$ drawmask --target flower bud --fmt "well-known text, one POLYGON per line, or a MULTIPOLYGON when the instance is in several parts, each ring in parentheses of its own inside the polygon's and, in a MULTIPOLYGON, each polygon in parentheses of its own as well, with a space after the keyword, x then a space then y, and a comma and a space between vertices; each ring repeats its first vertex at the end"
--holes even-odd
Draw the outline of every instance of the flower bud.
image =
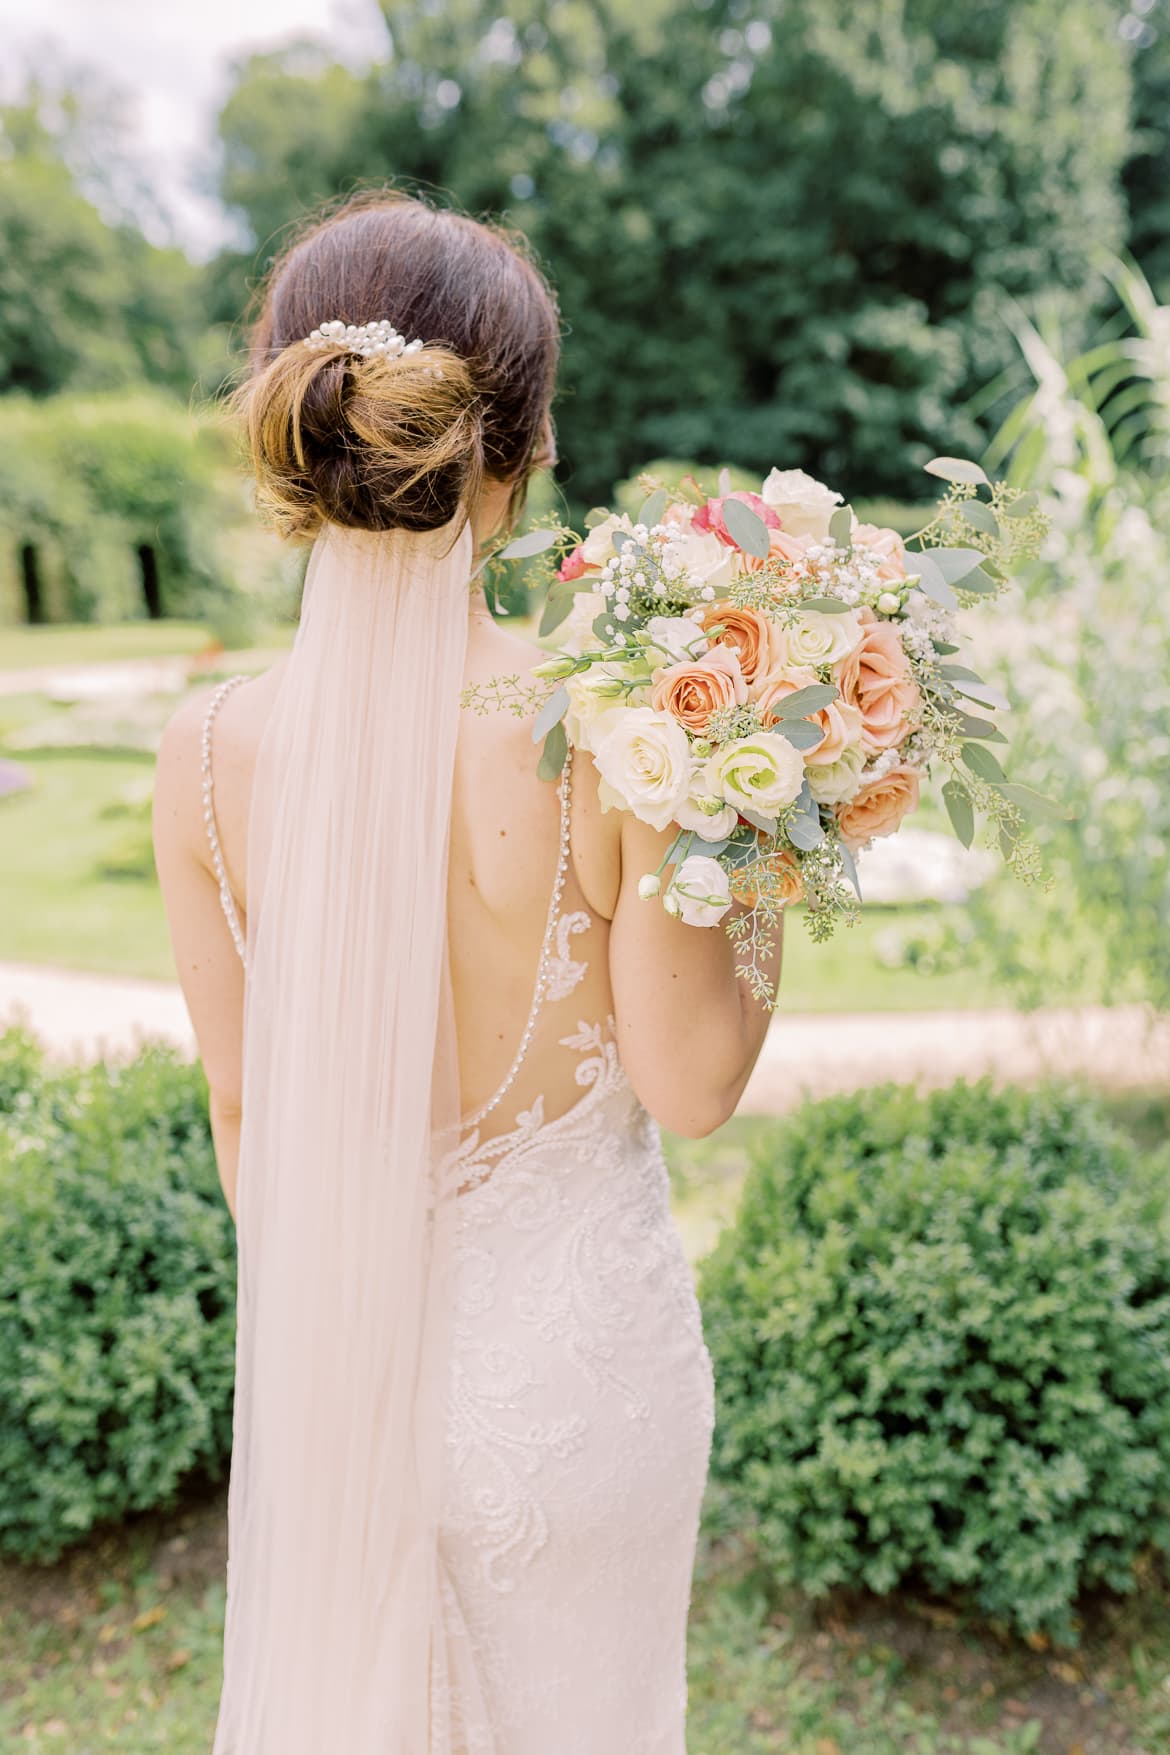
POLYGON ((646 900, 652 899, 660 893, 661 883, 659 876, 653 873, 648 873, 641 877, 638 884, 638 893, 641 899, 646 900))
POLYGON ((901 598, 892 591, 885 591, 877 598, 876 607, 879 612, 888 615, 895 615, 901 609, 901 598))
POLYGON ((573 674, 577 667, 576 659, 568 656, 558 656, 533 667, 532 674, 544 680, 560 680, 573 674))
POLYGON ((694 755, 704 759, 710 756, 714 747, 708 739, 698 738, 692 741, 692 750, 694 755))
POLYGON ((603 678, 599 681, 589 684, 591 692, 602 698, 618 698, 624 693, 624 684, 617 678, 603 678))
POLYGON ((677 918, 681 915, 682 909, 679 901, 672 891, 668 891, 663 898, 663 908, 671 918, 677 918))
POLYGON ((725 808, 723 798, 711 796, 704 796, 695 800, 697 807, 705 816, 712 817, 717 815, 725 808))

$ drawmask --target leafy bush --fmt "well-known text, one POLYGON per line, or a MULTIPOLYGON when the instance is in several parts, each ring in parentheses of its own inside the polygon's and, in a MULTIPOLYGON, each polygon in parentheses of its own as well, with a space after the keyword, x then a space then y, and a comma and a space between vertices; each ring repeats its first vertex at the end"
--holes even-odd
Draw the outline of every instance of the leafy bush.
POLYGON ((761 1555, 779 1578, 819 1595, 838 1585, 888 1592, 903 1582, 967 1594, 988 1615, 1027 1630, 1074 1638, 1073 1602, 1086 1586, 1130 1589, 1136 1556, 1148 1543, 1170 1548, 1170 1205, 1163 1162, 1141 1156, 1087 1097, 1060 1091, 1019 1092, 961 1084, 926 1098, 893 1086, 812 1105, 758 1137, 739 1215, 703 1267, 701 1290, 719 1403, 712 1471, 755 1523, 761 1555))
POLYGON ((21 1559, 50 1560, 100 1521, 168 1502, 182 1478, 197 1470, 217 1478, 230 1452, 234 1364, 235 1276, 232 1226, 216 1179, 202 1074, 164 1049, 148 1048, 128 1065, 49 1071, 28 1036, 13 1030, 0 1037, 0 1549, 21 1559))

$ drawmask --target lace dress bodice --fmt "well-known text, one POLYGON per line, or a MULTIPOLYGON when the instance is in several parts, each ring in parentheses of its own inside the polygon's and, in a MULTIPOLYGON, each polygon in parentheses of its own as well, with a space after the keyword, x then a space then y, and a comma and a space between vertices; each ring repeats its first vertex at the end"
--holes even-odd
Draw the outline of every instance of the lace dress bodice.
MULTIPOLYGON (((590 911, 574 878, 571 855, 571 768, 562 779, 558 858, 529 1016, 510 1067, 491 1098, 466 1117, 460 1144, 445 1162, 443 1195, 455 1199, 454 1301, 440 1551, 441 1625, 432 1654, 432 1755, 685 1755, 685 1636, 693 1560, 713 1422, 713 1382, 692 1280, 670 1212, 668 1177, 657 1128, 635 1096, 621 1065, 611 1016, 596 1014, 608 996, 608 925, 590 911), (567 1066, 572 1096, 548 1103, 538 1073, 567 1066)), ((223 906, 241 955, 245 946, 215 833, 210 725, 230 682, 214 698, 203 740, 205 814, 223 906)))

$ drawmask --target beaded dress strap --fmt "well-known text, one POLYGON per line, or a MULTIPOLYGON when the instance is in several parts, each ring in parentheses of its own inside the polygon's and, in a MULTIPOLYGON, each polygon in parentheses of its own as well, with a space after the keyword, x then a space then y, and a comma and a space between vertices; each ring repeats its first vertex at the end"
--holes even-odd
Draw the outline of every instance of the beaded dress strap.
POLYGON ((234 898, 228 880, 215 818, 212 754, 212 733, 214 721, 225 699, 238 686, 249 679, 247 675, 241 674, 228 679, 217 688, 210 702, 203 722, 201 738, 201 769, 203 816, 222 908, 233 942, 242 964, 246 967, 245 937, 234 898))
POLYGON ((542 942, 531 1008, 515 1057, 502 1083, 488 1102, 464 1118, 464 1127, 476 1126, 497 1108, 513 1085, 530 1050, 540 1012, 547 996, 551 966, 564 889, 569 868, 572 782, 572 751, 570 747, 560 781, 560 827, 557 869, 542 942))

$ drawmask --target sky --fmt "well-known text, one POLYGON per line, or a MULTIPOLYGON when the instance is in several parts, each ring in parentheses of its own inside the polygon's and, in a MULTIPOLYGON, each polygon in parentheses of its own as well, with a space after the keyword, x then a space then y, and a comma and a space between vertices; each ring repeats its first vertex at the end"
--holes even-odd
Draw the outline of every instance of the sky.
POLYGON ((3 88, 8 93, 28 68, 50 78, 76 67, 91 69, 125 93, 127 123, 141 147, 143 168, 168 220, 149 228, 154 235, 167 231, 192 254, 204 258, 231 237, 230 225, 207 190, 214 176, 214 117, 226 90, 230 62, 240 55, 308 34, 326 38, 338 60, 361 66, 385 53, 385 26, 374 0, 31 0, 0 0, 0 27, 3 33, 3 88))

